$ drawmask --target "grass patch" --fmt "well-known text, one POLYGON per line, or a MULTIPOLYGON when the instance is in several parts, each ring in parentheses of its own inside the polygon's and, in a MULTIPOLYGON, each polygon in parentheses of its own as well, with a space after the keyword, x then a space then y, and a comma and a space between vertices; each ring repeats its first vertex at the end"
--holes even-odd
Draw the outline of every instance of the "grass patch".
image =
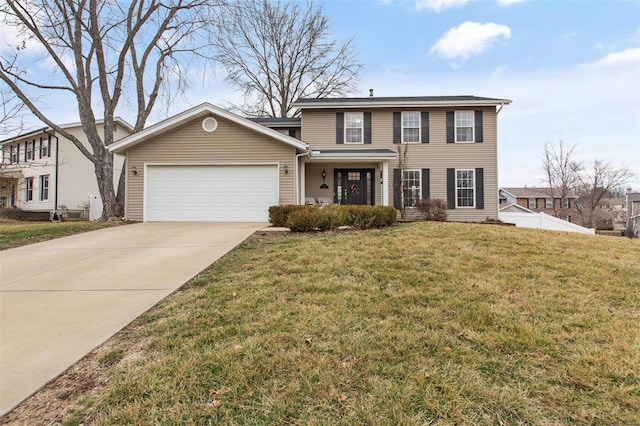
POLYGON ((148 342, 139 361, 114 364, 105 393, 83 399, 70 422, 100 424, 217 424, 402 425, 425 424, 640 424, 640 241, 492 226, 445 223, 415 223, 366 232, 315 236, 303 235, 251 239, 199 276, 197 285, 172 295, 144 316, 136 337, 148 342))
POLYGON ((126 223, 121 221, 89 221, 67 222, 31 222, 0 219, 0 250, 4 250, 70 235, 110 227, 119 226, 126 223))

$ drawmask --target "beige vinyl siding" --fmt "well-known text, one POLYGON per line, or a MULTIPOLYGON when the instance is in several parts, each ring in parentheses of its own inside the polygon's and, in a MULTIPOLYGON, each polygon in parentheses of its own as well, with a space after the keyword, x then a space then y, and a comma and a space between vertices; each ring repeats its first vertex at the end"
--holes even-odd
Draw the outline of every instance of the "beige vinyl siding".
MULTIPOLYGON (((333 149, 389 149, 397 152, 400 144, 393 144, 393 111, 429 111, 429 124, 430 144, 405 144, 408 148, 408 160, 407 169, 430 168, 430 190, 431 198, 447 199, 446 168, 467 169, 484 168, 484 209, 449 209, 449 219, 453 221, 480 221, 488 218, 497 218, 498 210, 497 154, 496 111, 495 107, 468 107, 466 108, 421 108, 365 109, 360 110, 350 109, 348 111, 372 111, 372 144, 348 145, 336 144, 336 112, 342 112, 346 110, 304 110, 302 114, 302 140, 310 145, 312 150, 333 149), (483 143, 446 144, 446 110, 483 110, 483 143)), ((389 202, 393 205, 393 169, 398 168, 397 160, 389 161, 389 202)), ((376 201, 379 195, 376 190, 376 201)))
POLYGON ((203 131, 201 124, 204 117, 199 117, 172 131, 168 132, 132 148, 127 153, 127 207, 126 216, 128 220, 143 221, 144 187, 144 164, 171 164, 182 165, 197 164, 202 165, 247 164, 279 164, 279 192, 280 204, 295 204, 294 171, 296 151, 293 147, 264 135, 252 131, 217 116, 218 129, 211 134, 203 131), (130 171, 133 165, 137 168, 138 174, 134 176, 130 171), (284 175, 284 165, 288 165, 289 173, 284 175))

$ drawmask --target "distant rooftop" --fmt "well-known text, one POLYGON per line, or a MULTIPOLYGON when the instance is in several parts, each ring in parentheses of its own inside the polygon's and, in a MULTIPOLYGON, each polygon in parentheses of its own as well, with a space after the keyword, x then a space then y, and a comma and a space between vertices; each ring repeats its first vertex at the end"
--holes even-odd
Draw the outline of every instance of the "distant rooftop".
MULTIPOLYGON (((514 196, 518 198, 531 198, 535 197, 542 198, 546 198, 550 197, 550 192, 549 188, 545 187, 503 187, 499 190, 503 190, 514 196)), ((559 197, 559 191, 555 189, 554 193, 554 197, 559 197)), ((572 198, 578 198, 575 194, 571 194, 567 197, 572 198)))
POLYGON ((301 117, 274 118, 270 117, 265 118, 250 118, 248 119, 256 123, 261 124, 267 127, 301 127, 301 117))

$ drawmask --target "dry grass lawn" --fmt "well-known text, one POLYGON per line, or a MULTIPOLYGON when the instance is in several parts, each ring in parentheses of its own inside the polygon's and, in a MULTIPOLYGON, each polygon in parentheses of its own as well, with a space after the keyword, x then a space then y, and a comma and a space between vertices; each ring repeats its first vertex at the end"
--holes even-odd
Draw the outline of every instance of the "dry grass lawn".
POLYGON ((108 222, 102 221, 54 222, 37 222, 19 221, 4 219, 0 218, 0 250, 8 249, 75 234, 104 228, 122 225, 127 222, 115 221, 108 222))
POLYGON ((142 317, 138 327, 99 360, 105 365, 108 382, 99 394, 82 395, 75 401, 76 411, 66 417, 65 424, 302 424, 306 425, 535 424, 640 424, 640 241, 469 224, 415 223, 382 230, 330 235, 294 235, 277 238, 257 237, 246 242, 182 290, 142 317), (126 356, 134 344, 137 356, 126 356), (139 342, 144 340, 143 357, 140 352, 139 342))

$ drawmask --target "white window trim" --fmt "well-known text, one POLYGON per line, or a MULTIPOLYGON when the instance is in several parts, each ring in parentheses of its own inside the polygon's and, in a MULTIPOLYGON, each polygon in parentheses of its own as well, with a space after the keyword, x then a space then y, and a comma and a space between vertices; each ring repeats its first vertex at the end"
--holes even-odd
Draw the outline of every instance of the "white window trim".
POLYGON ((456 209, 460 208, 461 209, 476 209, 476 174, 475 169, 455 169, 455 197, 456 209), (473 189, 473 195, 472 200, 473 204, 470 206, 458 206, 458 171, 471 171, 473 175, 473 188, 462 188, 465 189, 473 189))
MULTIPOLYGON (((405 179, 404 173, 413 172, 417 172, 418 176, 419 185, 418 189, 419 193, 419 198, 417 199, 421 199, 422 193, 422 170, 420 169, 404 169, 403 172, 402 180, 404 183, 405 179)), ((403 206, 404 204, 404 194, 402 191, 401 196, 401 200, 403 206)), ((415 209, 417 207, 413 206, 406 206, 405 208, 415 209)))
POLYGON ((345 112, 344 115, 343 132, 344 130, 343 139, 344 144, 356 145, 359 144, 364 144, 364 112, 345 112), (361 129, 361 140, 358 142, 347 142, 347 129, 357 129, 359 128, 361 129), (347 127, 347 114, 356 114, 360 115, 361 120, 360 120, 362 126, 358 127, 347 127))
POLYGON ((33 192, 35 179, 32 177, 27 177, 25 181, 25 203, 28 203, 33 202, 33 192))
POLYGON ((528 207, 529 209, 533 209, 537 208, 537 202, 536 198, 532 197, 529 197, 528 200, 528 207))
POLYGON ((35 158, 35 140, 33 141, 27 141, 25 145, 25 161, 33 161, 35 158))
POLYGON ((545 198, 545 208, 548 209, 552 209, 553 207, 553 199, 551 198, 545 198))
POLYGON ((39 192, 40 198, 39 196, 40 201, 48 201, 49 199, 50 179, 50 175, 46 174, 48 175, 41 175, 39 181, 40 187, 39 192), (47 193, 45 198, 44 196, 44 192, 45 188, 44 182, 45 176, 47 181, 46 189, 47 193))
POLYGON ((421 125, 422 127, 421 119, 422 119, 421 115, 422 115, 420 111, 402 111, 401 114, 401 138, 400 143, 403 144, 419 144, 422 142, 421 137, 421 125), (417 113, 418 115, 418 141, 416 142, 405 142, 404 139, 404 129, 405 131, 404 122, 404 117, 405 113, 417 113))
MULTIPOLYGON (((465 144, 475 143, 475 112, 468 110, 461 110, 459 111, 454 111, 454 143, 465 144), (457 124, 457 119, 458 113, 463 113, 461 112, 467 113, 471 112, 472 122, 471 128, 472 134, 471 141, 458 141, 457 134, 458 127, 457 124)), ((475 174, 474 179, 475 181, 475 174)))
POLYGON ((567 198, 566 197, 563 201, 561 198, 561 208, 564 209, 568 209, 570 205, 569 199, 567 198))

